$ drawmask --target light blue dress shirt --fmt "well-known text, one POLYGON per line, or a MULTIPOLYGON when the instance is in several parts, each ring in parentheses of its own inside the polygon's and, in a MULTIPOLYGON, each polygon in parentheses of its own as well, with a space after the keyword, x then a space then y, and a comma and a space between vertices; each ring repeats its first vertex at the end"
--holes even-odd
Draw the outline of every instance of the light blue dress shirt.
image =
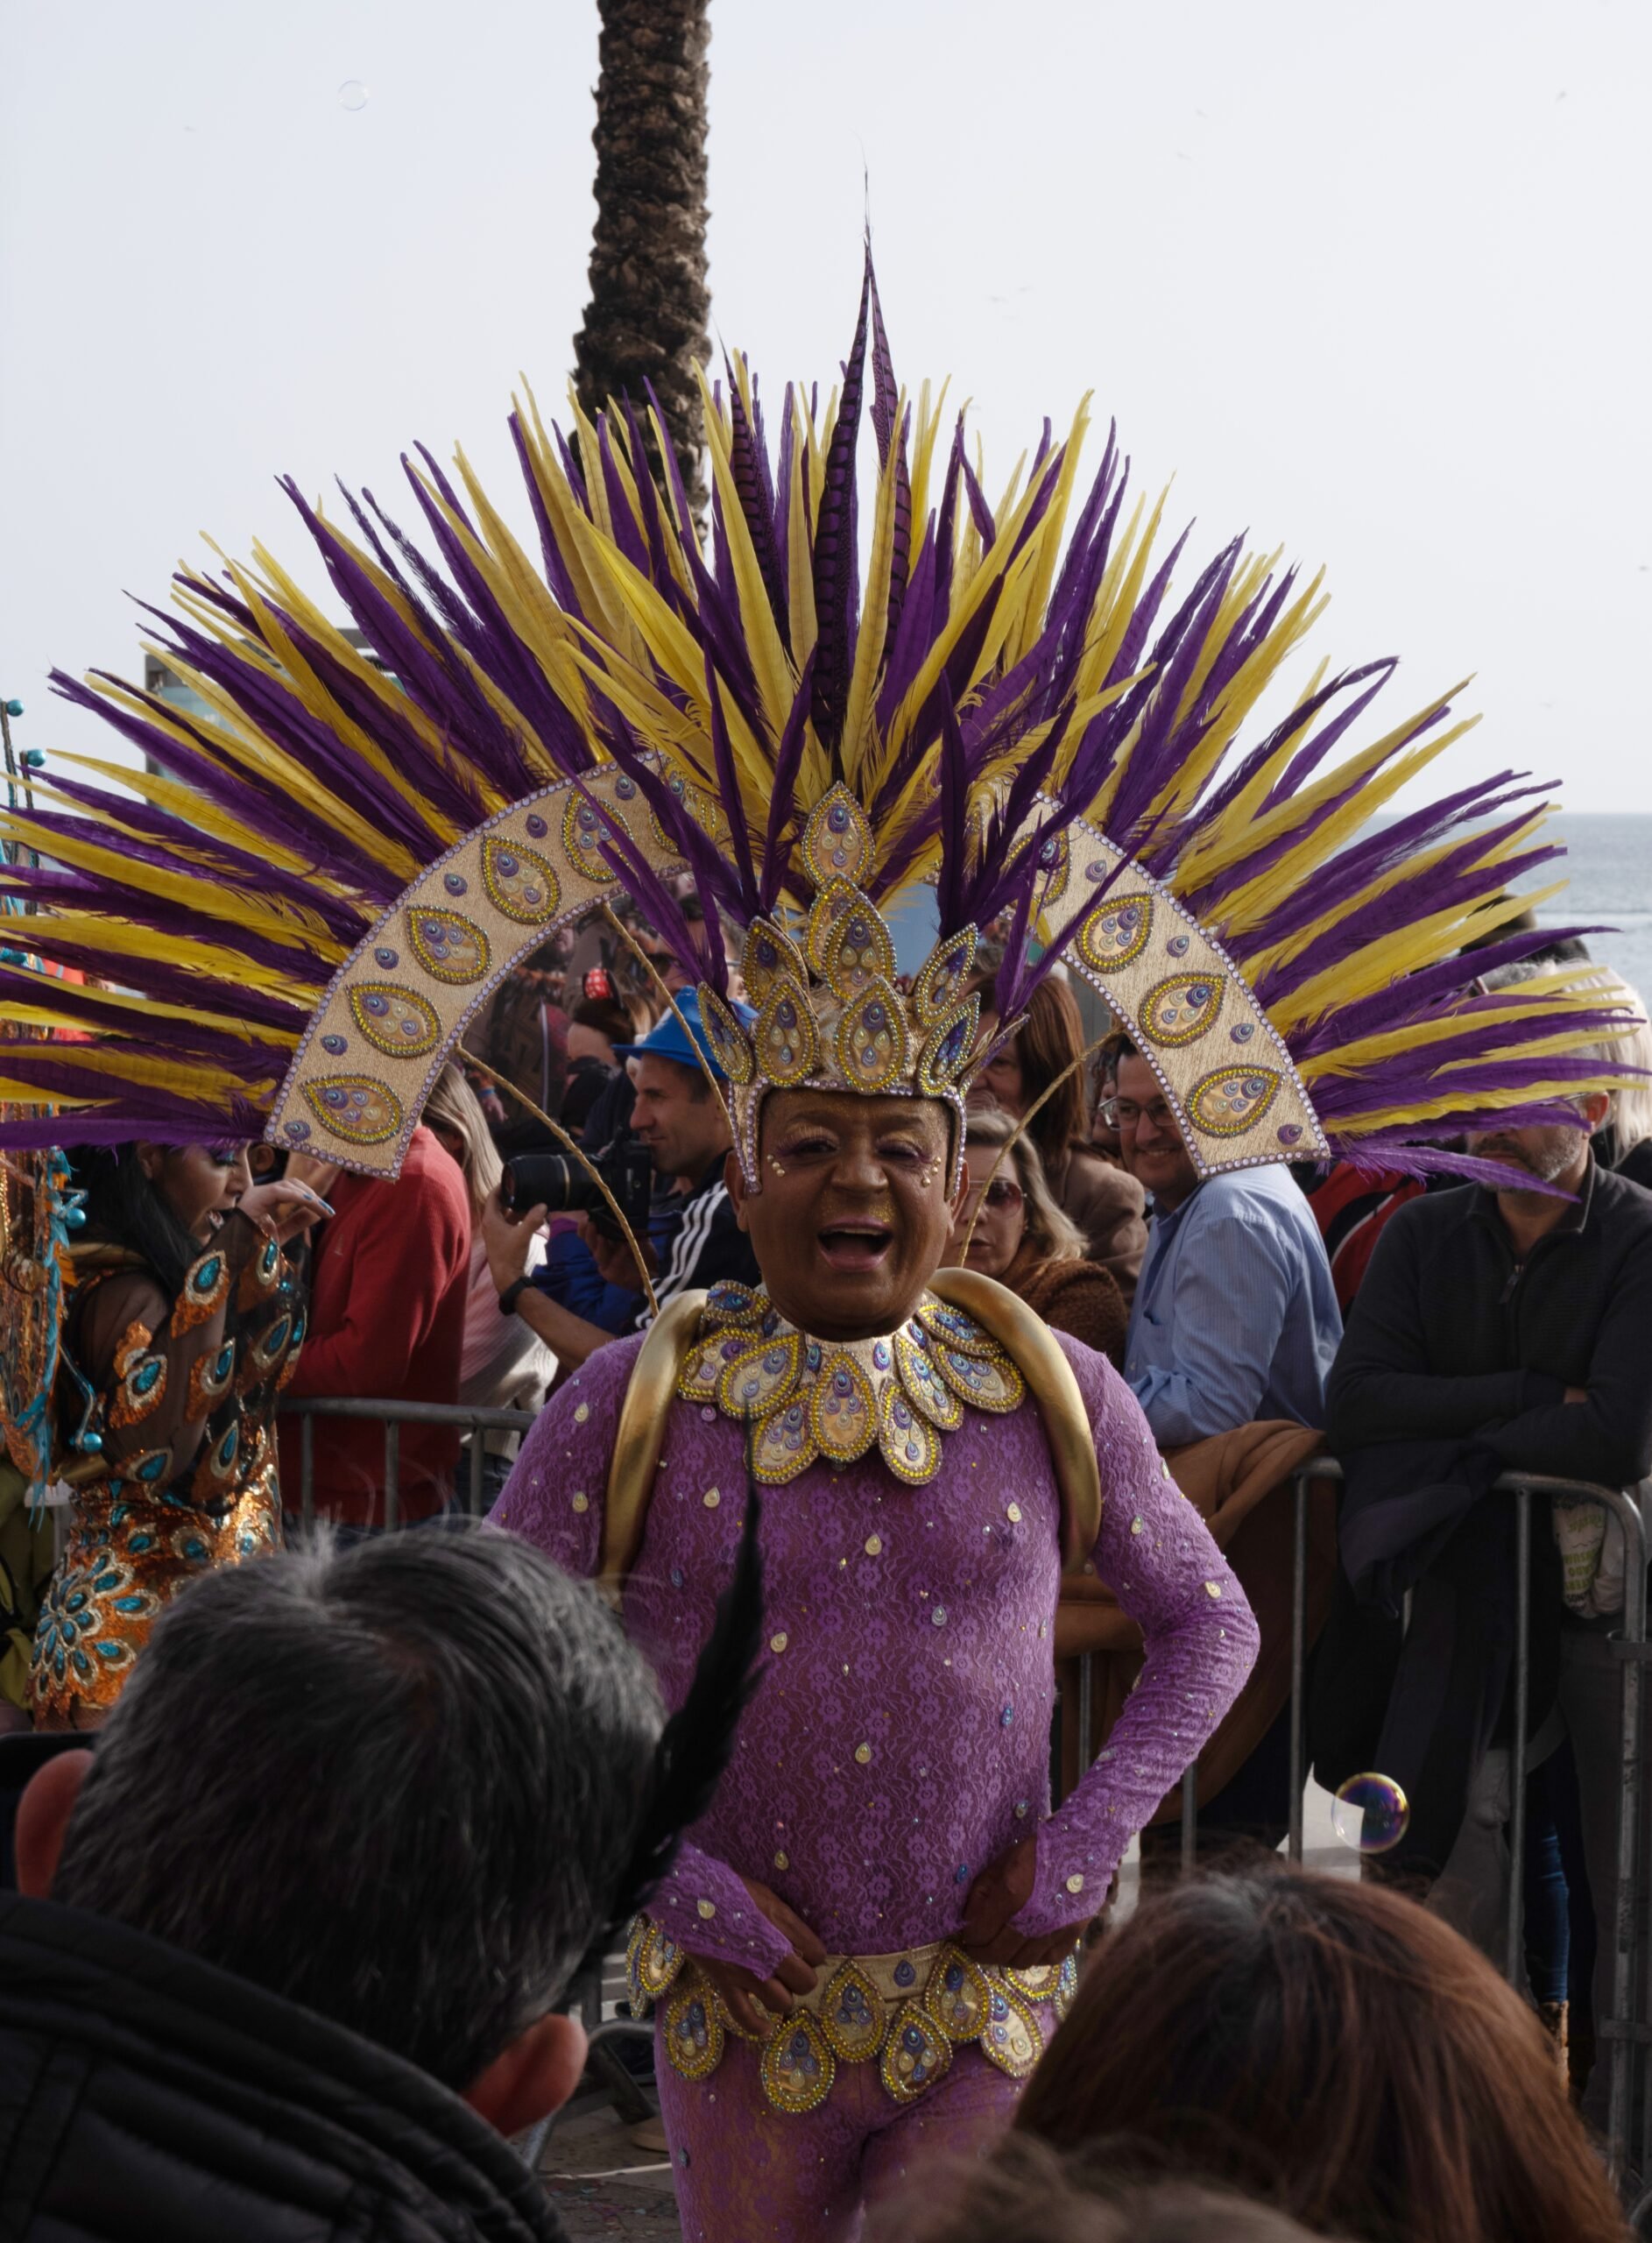
POLYGON ((1259 1419, 1288 1418, 1317 1428, 1324 1425, 1325 1384, 1343 1331, 1328 1256, 1304 1196, 1283 1164, 1223 1173, 1204 1180, 1174 1213, 1155 1213, 1126 1337, 1126 1376, 1161 1449, 1177 1447, 1259 1419))

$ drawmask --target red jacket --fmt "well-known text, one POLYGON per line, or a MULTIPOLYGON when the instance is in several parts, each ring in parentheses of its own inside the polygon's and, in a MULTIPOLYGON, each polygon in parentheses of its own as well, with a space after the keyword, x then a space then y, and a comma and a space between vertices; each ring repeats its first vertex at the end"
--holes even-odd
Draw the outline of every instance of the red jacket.
MULTIPOLYGON (((398 1180, 392 1182, 343 1173, 328 1195, 336 1213, 321 1232, 313 1268, 309 1328, 287 1397, 340 1397, 454 1403, 458 1398, 472 1217, 462 1171, 423 1126, 415 1131, 398 1180)), ((384 1524, 384 1424, 321 1418, 314 1424, 315 1513, 358 1525, 384 1524)), ((399 1508, 402 1519, 431 1516, 449 1496, 460 1446, 457 1432, 405 1423, 400 1435, 399 1508)), ((300 1505, 300 1428, 290 1417, 280 1423, 280 1467, 284 1507, 295 1516, 300 1505)))

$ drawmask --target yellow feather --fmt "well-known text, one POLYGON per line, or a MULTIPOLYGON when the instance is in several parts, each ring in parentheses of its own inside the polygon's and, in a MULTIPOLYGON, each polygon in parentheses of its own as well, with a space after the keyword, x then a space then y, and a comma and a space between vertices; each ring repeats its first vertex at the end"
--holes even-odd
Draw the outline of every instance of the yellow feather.
MULTIPOLYGON (((774 620, 770 600, 735 483, 731 448, 731 439, 719 429, 709 446, 714 479, 723 502, 724 527, 735 580, 745 641, 749 651, 763 711, 776 741, 783 732, 796 690, 795 676, 774 620)), ((709 386, 702 371, 698 372, 710 428, 713 420, 709 386)))

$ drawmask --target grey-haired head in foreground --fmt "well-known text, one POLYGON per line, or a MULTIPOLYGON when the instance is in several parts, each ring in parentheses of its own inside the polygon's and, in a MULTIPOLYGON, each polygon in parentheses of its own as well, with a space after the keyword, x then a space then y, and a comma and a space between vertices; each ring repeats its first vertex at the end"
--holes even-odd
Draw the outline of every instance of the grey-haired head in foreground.
POLYGON ((131 1925, 343 2023, 456 2088, 468 2084, 536 2018, 556 2006, 589 1942, 610 1920, 647 1809, 663 1715, 651 1675, 597 1596, 518 1537, 484 1528, 404 1533, 342 1549, 326 1542, 205 1577, 166 1611, 103 1731, 67 1835, 52 1897, 131 1925))

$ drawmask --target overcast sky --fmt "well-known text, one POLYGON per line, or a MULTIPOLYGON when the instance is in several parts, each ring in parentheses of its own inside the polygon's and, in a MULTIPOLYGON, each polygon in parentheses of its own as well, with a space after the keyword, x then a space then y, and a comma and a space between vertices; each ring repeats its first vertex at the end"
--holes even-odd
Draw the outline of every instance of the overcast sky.
MULTIPOLYGON (((1328 572, 1335 603, 1317 636, 1334 662, 1401 653, 1390 718, 1470 670, 1485 718, 1444 775, 1509 766, 1561 779, 1576 809, 1652 810, 1644 665, 1652 592, 1647 248, 1652 10, 1641 0, 953 0, 713 1, 710 263, 716 324, 777 390, 788 373, 831 378, 852 331, 865 168, 892 343, 902 379, 949 373, 974 402, 993 481, 1090 387, 1149 485, 1176 475, 1173 513, 1209 551, 1239 528, 1328 572)), ((319 491, 335 471, 392 498, 403 445, 461 440, 498 487, 514 480, 503 418, 519 369, 549 407, 559 400, 586 290, 597 12, 583 0, 0 0, 0 300, 6 314, 0 364, 0 690, 26 700, 24 745, 106 746, 98 725, 47 700, 47 667, 137 669, 137 629, 123 591, 155 597, 203 530, 238 554, 258 535, 295 559, 302 534, 272 479, 284 471, 319 491)))

